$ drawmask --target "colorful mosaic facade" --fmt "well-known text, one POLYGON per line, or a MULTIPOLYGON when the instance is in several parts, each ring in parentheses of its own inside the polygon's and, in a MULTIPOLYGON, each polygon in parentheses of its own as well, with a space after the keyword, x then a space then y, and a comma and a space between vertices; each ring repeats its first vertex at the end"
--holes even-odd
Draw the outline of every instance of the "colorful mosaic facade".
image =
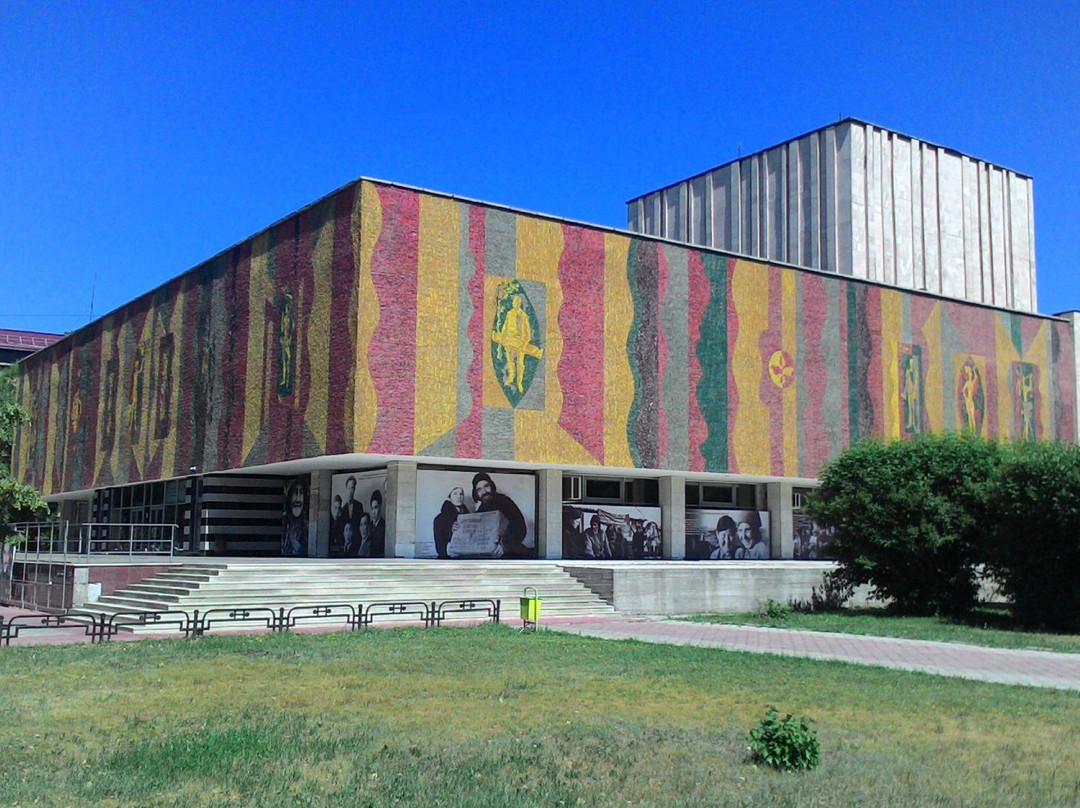
POLYGON ((1063 321, 996 310, 537 217, 366 180, 347 187, 24 362, 20 399, 34 419, 18 436, 15 461, 21 479, 55 493, 327 455, 353 453, 809 477, 850 441, 870 434, 895 440, 924 431, 966 430, 1004 439, 1027 437, 1074 439, 1075 377, 1070 325, 1063 321))

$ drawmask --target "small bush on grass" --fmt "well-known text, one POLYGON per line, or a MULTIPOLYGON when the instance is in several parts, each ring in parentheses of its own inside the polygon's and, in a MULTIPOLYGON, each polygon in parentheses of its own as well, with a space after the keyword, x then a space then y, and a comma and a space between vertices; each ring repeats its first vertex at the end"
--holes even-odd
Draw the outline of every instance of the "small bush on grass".
POLYGON ((989 525, 989 568, 1012 603, 1014 615, 1021 623, 1065 631, 1080 631, 1080 507, 1080 447, 1070 444, 1042 442, 1017 444, 1006 449, 990 489, 995 517, 989 525))
POLYGON ((839 565, 843 582, 872 585, 871 597, 888 601, 900 613, 957 616, 966 614, 976 603, 977 583, 973 568, 980 559, 977 549, 985 526, 986 486, 998 462, 998 446, 973 436, 925 435, 916 439, 885 444, 876 440, 858 441, 823 468, 820 486, 809 498, 806 510, 816 523, 835 531, 831 550, 839 565))
POLYGON ((753 759, 780 770, 811 770, 818 764, 820 756, 820 743, 815 732, 804 717, 796 718, 789 714, 781 718, 775 707, 770 706, 760 726, 750 731, 750 749, 753 759))
POLYGON ((809 600, 791 599, 788 604, 792 611, 811 614, 838 613, 844 611, 854 592, 854 585, 845 578, 841 569, 835 569, 824 573, 821 585, 812 588, 809 600))
POLYGON ((785 620, 790 616, 792 609, 789 605, 776 601, 770 598, 765 605, 759 612, 759 616, 774 620, 781 621, 785 620))

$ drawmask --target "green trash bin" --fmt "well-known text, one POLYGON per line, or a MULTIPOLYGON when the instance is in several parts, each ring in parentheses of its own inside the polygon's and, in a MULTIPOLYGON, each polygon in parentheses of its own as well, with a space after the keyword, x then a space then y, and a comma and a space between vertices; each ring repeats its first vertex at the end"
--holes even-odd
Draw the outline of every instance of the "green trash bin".
POLYGON ((520 599, 520 614, 523 625, 521 630, 536 630, 539 622, 541 607, 541 600, 539 596, 538 591, 535 587, 525 587, 523 591, 523 595, 520 599))

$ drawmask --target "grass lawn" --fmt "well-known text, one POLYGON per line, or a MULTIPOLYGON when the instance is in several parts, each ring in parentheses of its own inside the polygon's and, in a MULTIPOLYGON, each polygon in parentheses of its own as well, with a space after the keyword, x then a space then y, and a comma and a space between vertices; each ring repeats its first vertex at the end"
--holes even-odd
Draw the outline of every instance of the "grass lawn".
POLYGON ((255 636, 0 649, 5 698, 0 705, 0 748, 4 749, 3 804, 57 806, 661 806, 770 805, 847 806, 1076 805, 1080 798, 1080 701, 1075 693, 998 685, 867 667, 697 648, 605 641, 546 632, 525 636, 506 626, 400 629, 299 636, 255 636), (822 745, 821 766, 811 773, 782 775, 746 763, 747 734, 769 706, 813 717, 822 745))
POLYGON ((820 613, 810 614, 792 611, 785 618, 771 618, 762 613, 716 614, 687 616, 680 619, 702 622, 749 625, 939 641, 958 642, 990 647, 1032 649, 1080 653, 1080 635, 1057 634, 1026 631, 1016 627, 1006 607, 992 605, 977 608, 966 622, 951 621, 940 617, 904 617, 893 615, 881 608, 853 608, 840 613, 820 613))

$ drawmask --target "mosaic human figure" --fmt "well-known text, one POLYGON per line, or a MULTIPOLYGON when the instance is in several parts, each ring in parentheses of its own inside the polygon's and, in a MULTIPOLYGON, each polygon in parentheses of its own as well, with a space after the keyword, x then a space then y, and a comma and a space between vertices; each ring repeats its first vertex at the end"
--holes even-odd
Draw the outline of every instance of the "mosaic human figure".
POLYGON ((503 348, 505 355, 504 377, 503 384, 508 387, 516 387, 518 393, 524 393, 525 357, 529 356, 539 359, 543 354, 543 349, 532 343, 533 336, 528 316, 522 305, 522 299, 519 294, 512 297, 511 307, 507 312, 501 330, 493 331, 492 340, 503 348))

